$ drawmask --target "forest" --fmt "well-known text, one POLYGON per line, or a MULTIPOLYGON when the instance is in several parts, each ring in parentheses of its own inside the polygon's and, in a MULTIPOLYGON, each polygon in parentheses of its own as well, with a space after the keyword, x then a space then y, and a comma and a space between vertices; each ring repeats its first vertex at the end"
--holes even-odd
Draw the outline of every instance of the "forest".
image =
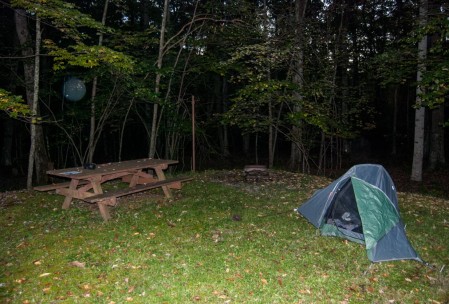
POLYGON ((300 172, 325 174, 353 163, 369 161, 388 162, 407 167, 411 181, 422 181, 423 171, 444 169, 448 152, 449 31, 449 5, 444 0, 201 0, 106 0, 102 1, 20 0, 0 0, 0 125, 1 141, 0 165, 2 177, 25 176, 27 188, 47 182, 46 170, 51 169, 148 157, 179 160, 178 170, 203 169, 258 164, 300 172))

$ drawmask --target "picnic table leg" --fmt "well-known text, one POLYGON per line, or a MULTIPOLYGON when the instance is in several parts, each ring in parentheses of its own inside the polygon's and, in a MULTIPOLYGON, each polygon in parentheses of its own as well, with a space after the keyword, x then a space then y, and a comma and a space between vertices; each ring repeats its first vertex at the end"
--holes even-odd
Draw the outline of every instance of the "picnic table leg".
POLYGON ((101 178, 97 177, 91 180, 92 188, 95 194, 101 194, 103 193, 101 185, 101 178))
MULTIPOLYGON (((72 201, 73 197, 69 195, 66 195, 62 207, 62 209, 69 209, 70 205, 72 201)), ((79 182, 80 181, 76 179, 72 179, 70 183, 69 188, 71 190, 76 190, 78 186, 79 182)))
MULTIPOLYGON (((97 204, 99 208, 99 211, 104 221, 108 221, 111 217, 109 211, 107 203, 109 202, 109 200, 114 200, 114 205, 115 203, 115 198, 111 198, 108 200, 100 201, 97 204)), ((101 185, 101 178, 97 177, 91 180, 91 181, 93 188, 94 193, 97 194, 102 194, 103 192, 101 185)))
POLYGON ((104 221, 108 221, 111 217, 109 211, 108 206, 109 205, 105 204, 105 201, 101 201, 97 203, 101 215, 104 220, 104 221))
POLYGON ((134 173, 130 181, 129 186, 130 187, 134 187, 138 184, 139 178, 139 173, 143 172, 141 171, 143 170, 139 170, 135 173, 134 173))
MULTIPOLYGON (((165 175, 162 169, 163 168, 157 167, 154 168, 156 174, 159 181, 162 181, 166 179, 165 175)), ((163 191, 167 199, 168 198, 172 198, 172 194, 170 188, 167 186, 162 186, 163 191)))

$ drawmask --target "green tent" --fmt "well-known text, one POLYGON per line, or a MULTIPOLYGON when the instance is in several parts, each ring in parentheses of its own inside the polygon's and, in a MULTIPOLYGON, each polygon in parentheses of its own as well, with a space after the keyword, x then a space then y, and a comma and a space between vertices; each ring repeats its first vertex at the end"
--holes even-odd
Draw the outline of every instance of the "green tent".
POLYGON ((320 230, 322 235, 339 236, 360 243, 365 244, 368 257, 372 262, 406 259, 412 259, 423 262, 407 239, 403 223, 400 217, 396 189, 392 180, 387 171, 380 165, 368 164, 354 166, 342 176, 325 188, 318 191, 307 201, 296 210, 320 230))

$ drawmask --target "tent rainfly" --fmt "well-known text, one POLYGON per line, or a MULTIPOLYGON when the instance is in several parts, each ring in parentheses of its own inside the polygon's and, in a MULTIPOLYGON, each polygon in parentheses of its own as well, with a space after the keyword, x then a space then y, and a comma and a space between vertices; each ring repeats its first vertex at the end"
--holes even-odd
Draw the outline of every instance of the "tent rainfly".
POLYGON ((342 237, 365 245, 369 260, 376 262, 407 259, 411 259, 423 262, 411 245, 406 235, 404 225, 400 217, 396 189, 390 176, 383 166, 374 164, 363 164, 354 166, 327 187, 317 191, 310 199, 300 206, 297 210, 302 215, 316 227, 320 229, 322 235, 342 237))

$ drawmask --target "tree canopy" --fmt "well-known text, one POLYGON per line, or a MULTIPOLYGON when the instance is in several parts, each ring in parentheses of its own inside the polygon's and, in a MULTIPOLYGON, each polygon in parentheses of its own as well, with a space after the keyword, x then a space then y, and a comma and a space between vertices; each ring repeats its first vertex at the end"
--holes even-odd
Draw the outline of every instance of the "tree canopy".
MULTIPOLYGON (((448 8, 444 1, 429 1, 429 21, 425 27, 416 22, 420 5, 411 1, 322 1, 312 0, 220 1, 162 0, 124 1, 45 1, 15 0, 1 4, 3 39, 0 45, 1 73, 0 109, 15 118, 28 115, 28 111, 18 96, 24 96, 23 64, 34 59, 19 56, 20 47, 14 36, 13 10, 21 9, 30 21, 38 14, 43 24, 42 68, 39 97, 40 120, 43 124, 50 158, 58 167, 85 162, 89 151, 97 162, 147 156, 153 142, 156 157, 175 158, 189 164, 191 159, 192 95, 196 100, 196 123, 198 155, 205 162, 220 155, 253 161, 256 154, 264 161, 285 165, 294 146, 299 153, 292 168, 325 170, 337 168, 354 156, 369 153, 384 156, 392 151, 410 160, 413 143, 413 114, 416 86, 423 87, 421 99, 428 111, 442 108, 443 120, 428 121, 428 126, 447 127, 447 104, 449 85, 448 8), (77 77, 86 83, 87 95, 81 100, 73 103, 61 94, 64 83, 69 77, 77 77), (430 41, 425 62, 419 62, 417 44, 424 35, 430 41), (421 80, 417 83, 415 75, 419 66, 426 66, 421 80)), ((28 22, 29 29, 33 34, 33 22, 28 22)), ((26 128, 17 128, 16 132, 25 132, 26 128)), ((444 139, 443 148, 449 143, 444 139)))

